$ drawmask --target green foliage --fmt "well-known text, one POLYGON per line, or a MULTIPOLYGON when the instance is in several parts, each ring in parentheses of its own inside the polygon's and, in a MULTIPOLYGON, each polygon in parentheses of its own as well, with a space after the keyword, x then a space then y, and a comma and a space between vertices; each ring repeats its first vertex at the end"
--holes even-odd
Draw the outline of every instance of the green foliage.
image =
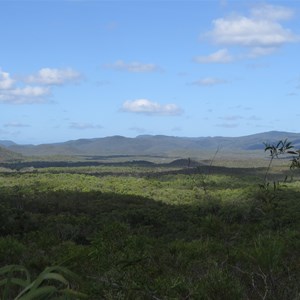
MULTIPOLYGON (((46 293, 53 293, 50 297, 66 297, 69 289, 82 291, 90 299, 281 299, 298 299, 298 283, 300 279, 299 267, 300 186, 298 172, 294 169, 294 180, 281 184, 278 190, 257 188, 260 178, 264 176, 265 168, 218 167, 214 165, 183 168, 159 165, 139 166, 121 164, 110 166, 74 166, 37 169, 35 173, 17 172, 0 174, 0 265, 24 265, 2 275, 1 294, 6 289, 6 299, 14 299, 27 286, 35 282, 22 296, 43 293, 42 299, 46 299, 46 293), (81 275, 80 284, 61 268, 46 270, 47 266, 63 266, 81 275), (39 270, 44 270, 49 276, 39 270)), ((269 173, 276 178, 282 178, 286 161, 273 160, 269 173)))
POLYGON ((35 280, 31 281, 30 275, 27 269, 22 266, 16 265, 7 265, 7 266, 0 268, 0 276, 5 277, 0 282, 0 288, 3 287, 2 300, 10 300, 14 293, 13 299, 16 300, 61 299, 75 299, 86 298, 85 294, 76 291, 71 288, 70 281, 80 281, 77 275, 66 268, 58 266, 49 267, 39 274, 35 280), (20 273, 24 273, 26 275, 20 277, 20 273), (19 287, 16 290, 15 286, 19 287))
POLYGON ((5 237, 0 237, 0 264, 3 265, 7 264, 11 264, 20 259, 25 251, 26 248, 24 244, 23 244, 15 238, 11 237, 12 236, 9 236, 5 237))
POLYGON ((276 144, 274 144, 264 143, 265 147, 265 151, 269 151, 272 158, 278 158, 280 155, 285 154, 291 154, 295 155, 298 153, 292 150, 294 147, 291 142, 288 142, 286 138, 285 140, 281 140, 276 144))
MULTIPOLYGON (((300 152, 294 150, 294 147, 290 141, 289 143, 287 139, 283 140, 281 140, 275 144, 265 143, 264 142, 265 147, 264 152, 269 151, 270 155, 270 159, 269 164, 264 177, 264 181, 263 185, 259 185, 264 189, 266 190, 269 188, 268 175, 270 171, 272 163, 275 158, 279 158, 279 156, 286 155, 298 155, 298 157, 294 157, 292 158, 292 162, 290 166, 291 169, 297 167, 299 162, 300 152)), ((279 182, 273 181, 273 186, 274 192, 279 186, 279 182)))
POLYGON ((212 268, 201 281, 197 290, 198 292, 198 299, 209 300, 220 300, 227 299, 238 300, 243 298, 244 291, 239 281, 226 270, 221 269, 223 268, 212 267, 212 268))

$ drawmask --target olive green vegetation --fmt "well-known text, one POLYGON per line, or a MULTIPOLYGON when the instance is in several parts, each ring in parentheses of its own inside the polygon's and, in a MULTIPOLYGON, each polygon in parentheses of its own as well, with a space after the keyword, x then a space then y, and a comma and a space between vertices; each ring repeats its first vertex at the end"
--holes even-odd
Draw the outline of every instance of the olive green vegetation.
POLYGON ((47 267, 43 272, 41 272, 35 280, 31 281, 30 274, 27 269, 22 266, 16 265, 7 265, 7 266, 0 268, 0 274, 4 275, 4 279, 0 281, 0 286, 3 286, 3 290, 2 299, 11 299, 12 297, 16 300, 49 299, 66 299, 75 298, 79 299, 87 298, 87 295, 76 291, 71 288, 70 279, 75 282, 79 279, 77 275, 64 267, 58 266, 47 267), (13 296, 15 291, 14 286, 18 286, 21 290, 17 296, 13 296))
POLYGON ((30 169, 14 168, 12 163, 4 168, 0 176, 0 267, 0 299, 78 299, 84 297, 88 299, 208 299, 214 300, 255 299, 300 299, 300 193, 299 169, 294 170, 292 179, 288 164, 270 165, 266 160, 264 168, 231 168, 205 164, 189 167, 187 163, 159 165, 133 162, 127 164, 62 166, 56 162, 30 169), (276 190, 266 183, 276 181, 276 190), (81 277, 75 279, 74 273, 81 277))
POLYGON ((22 155, 9 150, 5 148, 0 146, 0 163, 6 161, 10 160, 14 160, 14 161, 22 158, 22 155))

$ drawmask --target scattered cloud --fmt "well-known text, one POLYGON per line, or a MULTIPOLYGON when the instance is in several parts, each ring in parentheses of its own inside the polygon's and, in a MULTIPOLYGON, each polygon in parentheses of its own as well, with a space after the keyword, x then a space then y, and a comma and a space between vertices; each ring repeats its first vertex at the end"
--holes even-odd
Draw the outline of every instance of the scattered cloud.
POLYGON ((48 88, 36 86, 35 87, 31 86, 27 86, 23 88, 17 88, 10 90, 9 89, 9 94, 13 96, 24 97, 41 97, 49 94, 50 90, 48 88))
POLYGON ((252 48, 251 48, 248 54, 248 55, 250 58, 254 58, 262 56, 268 55, 276 51, 278 49, 275 47, 254 47, 252 48))
POLYGON ((290 9, 282 6, 274 5, 259 5, 251 9, 248 16, 234 14, 230 16, 213 20, 213 29, 204 35, 217 45, 239 46, 248 48, 250 51, 248 56, 253 58, 270 54, 276 50, 281 46, 287 43, 300 41, 300 37, 287 28, 282 25, 281 21, 290 20, 293 16, 293 11, 290 9))
POLYGON ((77 82, 81 79, 81 74, 78 72, 70 68, 64 69, 43 68, 39 70, 37 74, 29 76, 25 79, 26 82, 31 83, 36 83, 46 85, 60 85, 71 82, 77 82))
POLYGON ((4 90, 12 88, 13 85, 15 81, 11 78, 9 73, 5 72, 2 71, 0 67, 0 90, 4 90))
POLYGON ((45 97, 50 95, 51 93, 49 89, 49 88, 42 87, 36 86, 26 86, 22 88, 17 87, 10 89, 0 91, 0 102, 4 103, 15 104, 25 104, 40 103, 45 101, 45 97))
POLYGON ((254 19, 242 16, 226 18, 213 20, 214 30, 210 32, 210 36, 216 44, 248 46, 259 47, 270 47, 279 46, 285 43, 297 41, 297 37, 289 30, 284 28, 278 23, 270 20, 262 19, 254 19))
POLYGON ((30 125, 21 123, 19 122, 8 122, 10 123, 6 123, 2 126, 7 127, 19 128, 30 127, 30 125))
POLYGON ((148 115, 181 115, 184 111, 176 105, 174 104, 165 104, 165 105, 145 99, 136 99, 138 100, 126 101, 124 102, 122 106, 122 111, 148 115))
POLYGON ((79 122, 71 122, 69 128, 78 130, 93 129, 101 129, 104 128, 100 125, 96 125, 91 123, 79 122))
POLYGON ((282 6, 276 5, 264 4, 257 7, 253 7, 251 10, 251 15, 256 18, 260 19, 264 19, 277 21, 282 20, 288 20, 292 18, 294 14, 293 10, 289 8, 282 6))
POLYGON ((21 79, 19 78, 18 80, 12 79, 11 75, 7 72, 5 72, 0 69, 0 103, 15 104, 27 104, 42 103, 46 102, 51 94, 51 90, 53 85, 61 85, 71 81, 74 82, 79 80, 81 76, 79 73, 71 69, 57 69, 43 68, 35 75, 31 75, 21 79))
POLYGON ((159 72, 163 70, 158 66, 158 65, 150 63, 133 62, 127 63, 122 60, 118 60, 112 64, 108 64, 104 66, 107 68, 108 68, 120 71, 125 71, 133 73, 142 73, 159 72))
POLYGON ((222 79, 214 78, 210 77, 206 77, 195 81, 191 83, 192 85, 203 86, 212 86, 220 84, 224 84, 228 82, 227 81, 222 79))
POLYGON ((205 56, 198 56, 194 58, 195 62, 200 63, 228 63, 233 61, 233 56, 228 53, 230 52, 226 49, 221 49, 209 55, 205 56))

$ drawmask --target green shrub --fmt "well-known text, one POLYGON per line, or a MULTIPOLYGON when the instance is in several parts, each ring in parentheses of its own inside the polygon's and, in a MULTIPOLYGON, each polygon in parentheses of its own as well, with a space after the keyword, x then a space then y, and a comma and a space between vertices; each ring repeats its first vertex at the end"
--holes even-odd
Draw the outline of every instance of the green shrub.
POLYGON ((211 300, 226 300, 224 299, 233 300, 237 300, 244 299, 244 291, 238 279, 233 277, 228 271, 220 268, 213 267, 200 281, 197 288, 197 295, 196 299, 211 300))
POLYGON ((24 245, 19 241, 12 237, 8 236, 6 237, 0 237, 0 263, 1 265, 12 264, 21 263, 22 261, 22 256, 26 249, 25 245, 24 245))
POLYGON ((44 271, 39 274, 35 280, 31 281, 30 274, 27 269, 19 265, 6 265, 0 269, 0 276, 4 278, 0 282, 0 292, 2 289, 2 295, 1 299, 6 300, 14 299, 15 300, 22 300, 65 299, 75 299, 86 298, 86 295, 76 291, 72 288, 71 281, 74 283, 79 281, 79 277, 77 275, 66 268, 58 266, 47 267, 44 271))

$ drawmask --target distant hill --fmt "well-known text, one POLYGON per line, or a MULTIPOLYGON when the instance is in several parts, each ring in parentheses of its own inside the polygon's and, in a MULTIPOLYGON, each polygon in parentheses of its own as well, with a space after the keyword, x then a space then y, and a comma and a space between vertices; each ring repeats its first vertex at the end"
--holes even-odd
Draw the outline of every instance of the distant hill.
POLYGON ((22 158, 22 155, 18 153, 16 153, 7 149, 3 147, 0 147, 0 162, 12 161, 13 160, 18 160, 22 158))
POLYGON ((4 146, 7 147, 15 145, 18 145, 12 141, 8 140, 0 140, 0 146, 4 146))
POLYGON ((197 137, 193 138, 187 137, 180 137, 157 135, 142 135, 135 138, 131 138, 120 136, 115 136, 100 138, 71 140, 61 143, 34 145, 17 145, 13 143, 6 145, 7 149, 26 155, 91 155, 97 156, 116 155, 153 155, 170 156, 195 155, 204 151, 212 152, 219 148, 223 152, 250 152, 264 149, 264 142, 274 143, 280 140, 287 139, 292 142, 296 148, 300 149, 300 133, 294 133, 275 131, 262 133, 239 137, 197 137))

